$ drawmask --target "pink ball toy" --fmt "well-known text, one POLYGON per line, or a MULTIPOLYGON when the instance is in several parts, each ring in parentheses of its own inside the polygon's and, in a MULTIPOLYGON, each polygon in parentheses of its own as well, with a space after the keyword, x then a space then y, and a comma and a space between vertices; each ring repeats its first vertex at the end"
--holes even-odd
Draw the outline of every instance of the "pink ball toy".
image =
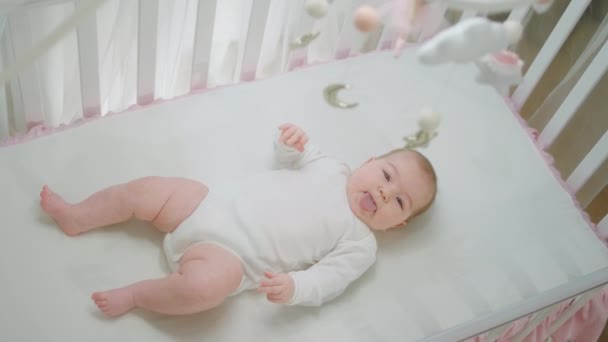
POLYGON ((355 14, 354 20, 354 24, 357 29, 363 32, 369 32, 373 30, 378 27, 380 19, 379 16, 378 11, 374 8, 370 6, 365 5, 358 8, 355 14))

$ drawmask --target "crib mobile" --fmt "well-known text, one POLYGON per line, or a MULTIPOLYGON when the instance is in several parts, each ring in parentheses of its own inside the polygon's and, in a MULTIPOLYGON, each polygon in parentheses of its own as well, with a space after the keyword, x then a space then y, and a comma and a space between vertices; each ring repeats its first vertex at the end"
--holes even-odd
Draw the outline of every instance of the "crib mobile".
MULTIPOLYGON (((524 63, 516 53, 508 50, 509 46, 516 44, 522 38, 523 26, 517 21, 494 22, 484 17, 475 17, 461 22, 439 33, 418 48, 417 55, 419 62, 426 65, 436 65, 446 63, 475 63, 479 70, 476 81, 493 87, 503 96, 507 96, 511 87, 521 82, 524 63)), ((506 12, 518 7, 531 5, 538 14, 547 11, 554 0, 396 0, 378 8, 368 5, 360 6, 355 12, 353 25, 362 33, 374 31, 381 23, 393 26, 398 34, 393 48, 395 58, 399 58, 407 42, 412 42, 420 32, 416 31, 426 19, 433 15, 428 4, 443 2, 450 8, 465 10, 479 10, 488 13, 506 12)), ((419 131, 403 138, 406 148, 426 147, 436 135, 440 120, 439 114, 429 108, 421 110, 418 120, 419 131)), ((323 92, 325 100, 332 106, 343 109, 355 108, 358 102, 346 102, 339 99, 338 92, 344 89, 349 89, 351 85, 338 83, 327 86, 323 92)), ((305 7, 308 14, 314 18, 320 18, 324 16, 333 0, 307 0, 305 7)), ((319 36, 320 31, 312 35, 304 37, 306 45, 319 36)))

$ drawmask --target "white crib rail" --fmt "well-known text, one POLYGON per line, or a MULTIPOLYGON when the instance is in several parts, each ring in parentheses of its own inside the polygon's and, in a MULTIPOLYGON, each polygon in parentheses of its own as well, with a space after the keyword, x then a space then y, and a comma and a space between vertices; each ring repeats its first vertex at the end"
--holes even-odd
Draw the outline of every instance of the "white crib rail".
MULTIPOLYGON (((9 137, 9 129, 8 106, 5 93, 5 88, 4 84, 0 84, 0 139, 5 139, 9 137)), ((0 59, 0 65, 2 62, 0 59)))
POLYGON ((606 214, 603 218, 598 224, 598 229, 600 233, 608 236, 608 214, 606 214))
MULTIPOLYGON (((7 139, 10 133, 9 126, 9 112, 6 94, 5 84, 1 83, 0 86, 0 140, 7 139)), ((6 29, 7 22, 6 18, 0 18, 0 47, 7 45, 2 43, 7 39, 4 33, 5 27, 6 29)), ((5 51, 0 51, 0 69, 5 68, 8 64, 5 51)))
MULTIPOLYGON (((26 130, 26 118, 24 114, 23 99, 22 97, 21 86, 17 77, 13 77, 8 84, 4 84, 5 89, 10 90, 12 105, 12 112, 8 113, 8 116, 12 117, 15 131, 20 132, 26 130)), ((11 65, 15 65, 15 58, 12 41, 12 36, 9 31, 8 22, 5 22, 5 30, 1 40, 3 53, 3 69, 11 65)), ((6 131, 10 132, 10 127, 7 127, 6 131)))
POLYGON ((209 0, 207 1, 199 1, 197 8, 197 16, 195 28, 195 38, 193 50, 192 71, 190 84, 192 89, 201 89, 207 86, 209 69, 211 54, 212 38, 214 31, 214 22, 217 0, 209 0))
MULTIPOLYGON (((571 189, 577 192, 584 186, 600 167, 608 158, 608 132, 605 132, 598 142, 595 145, 592 149, 579 164, 570 176, 568 177, 567 182, 571 189)), ((606 181, 604 181, 605 184, 601 187, 596 188, 594 192, 585 199, 581 199, 581 206, 586 207, 592 199, 596 197, 599 192, 606 186, 606 181)))
POLYGON ((515 21, 523 23, 525 23, 528 16, 530 12, 531 7, 529 6, 525 6, 513 10, 509 15, 510 16, 506 19, 510 21, 515 21))
POLYGON ((236 69, 240 71, 240 80, 249 81, 256 79, 256 71, 258 64, 261 51, 268 14, 270 7, 271 0, 257 0, 251 7, 251 12, 248 25, 247 36, 245 43, 244 53, 241 65, 241 67, 236 69))
POLYGON ((516 104, 521 105, 526 101, 557 54, 559 50, 591 1, 592 0, 579 0, 571 2, 548 38, 529 69, 526 73, 522 82, 513 94, 513 98, 516 104))
POLYGON ((539 141, 545 145, 551 145, 569 122, 590 93, 608 69, 608 42, 606 42, 591 64, 586 70, 581 78, 554 115, 551 120, 543 130, 539 137, 539 141))
MULTIPOLYGON (((80 82, 83 110, 83 116, 95 116, 101 114, 101 98, 100 87, 99 66, 97 28, 97 18, 93 14, 90 19, 82 21, 77 28, 79 70, 80 74, 80 82)), ((76 2, 76 8, 82 8, 84 2, 76 2)))
MULTIPOLYGON (((39 74, 36 70, 36 64, 22 64, 23 66, 18 78, 22 96, 23 110, 23 116, 26 122, 43 122, 45 118, 42 103, 41 93, 39 81, 39 74)), ((15 56, 18 56, 16 62, 26 59, 33 46, 31 39, 31 33, 28 14, 25 12, 18 12, 9 18, 9 29, 12 36, 16 36, 18 32, 22 39, 12 39, 12 46, 15 56)))
POLYGON ((137 66, 137 100, 138 104, 147 104, 155 101, 156 61, 157 36, 158 16, 158 0, 139 0, 138 23, 138 43, 137 66))

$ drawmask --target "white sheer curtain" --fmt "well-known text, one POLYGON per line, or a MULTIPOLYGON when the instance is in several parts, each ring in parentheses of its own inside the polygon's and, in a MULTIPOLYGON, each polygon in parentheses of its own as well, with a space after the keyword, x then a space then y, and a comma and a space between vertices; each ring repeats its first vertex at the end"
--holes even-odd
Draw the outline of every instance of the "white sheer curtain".
MULTIPOLYGON (((549 151, 555 158, 556 166, 561 172, 563 177, 567 177, 608 128, 608 117, 606 113, 606 90, 608 90, 608 74, 603 77, 573 118, 562 134, 551 147, 549 151)), ((584 49, 565 75, 535 111, 529 121, 530 125, 540 130, 546 125, 551 117, 558 109, 566 97, 571 91, 604 44, 608 39, 608 17, 606 15, 584 49)), ((577 195, 581 203, 588 203, 596 196, 598 189, 604 188, 608 181, 608 160, 581 190, 577 195)))
POLYGON ((562 80, 553 90, 541 105, 534 113, 530 119, 530 124, 537 128, 542 129, 561 104, 564 99, 571 90, 587 68, 602 46, 604 42, 608 39, 608 16, 606 16, 591 39, 588 44, 574 64, 562 80))

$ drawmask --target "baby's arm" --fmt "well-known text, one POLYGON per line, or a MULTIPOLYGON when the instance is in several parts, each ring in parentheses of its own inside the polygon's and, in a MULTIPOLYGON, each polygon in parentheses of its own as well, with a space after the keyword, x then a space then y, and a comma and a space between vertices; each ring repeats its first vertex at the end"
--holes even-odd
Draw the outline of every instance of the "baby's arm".
POLYGON ((278 139, 275 140, 274 145, 274 154, 275 168, 283 168, 298 169, 309 163, 324 156, 320 152, 314 145, 307 144, 308 138, 303 130, 299 127, 292 124, 284 124, 279 127, 280 133, 278 139))
POLYGON ((362 275, 375 261, 376 253, 376 242, 372 233, 363 239, 358 241, 341 241, 336 248, 320 261, 306 270, 288 273, 293 278, 294 286, 294 293, 291 299, 287 304, 292 305, 296 305, 319 306, 343 293, 347 286, 362 275))

